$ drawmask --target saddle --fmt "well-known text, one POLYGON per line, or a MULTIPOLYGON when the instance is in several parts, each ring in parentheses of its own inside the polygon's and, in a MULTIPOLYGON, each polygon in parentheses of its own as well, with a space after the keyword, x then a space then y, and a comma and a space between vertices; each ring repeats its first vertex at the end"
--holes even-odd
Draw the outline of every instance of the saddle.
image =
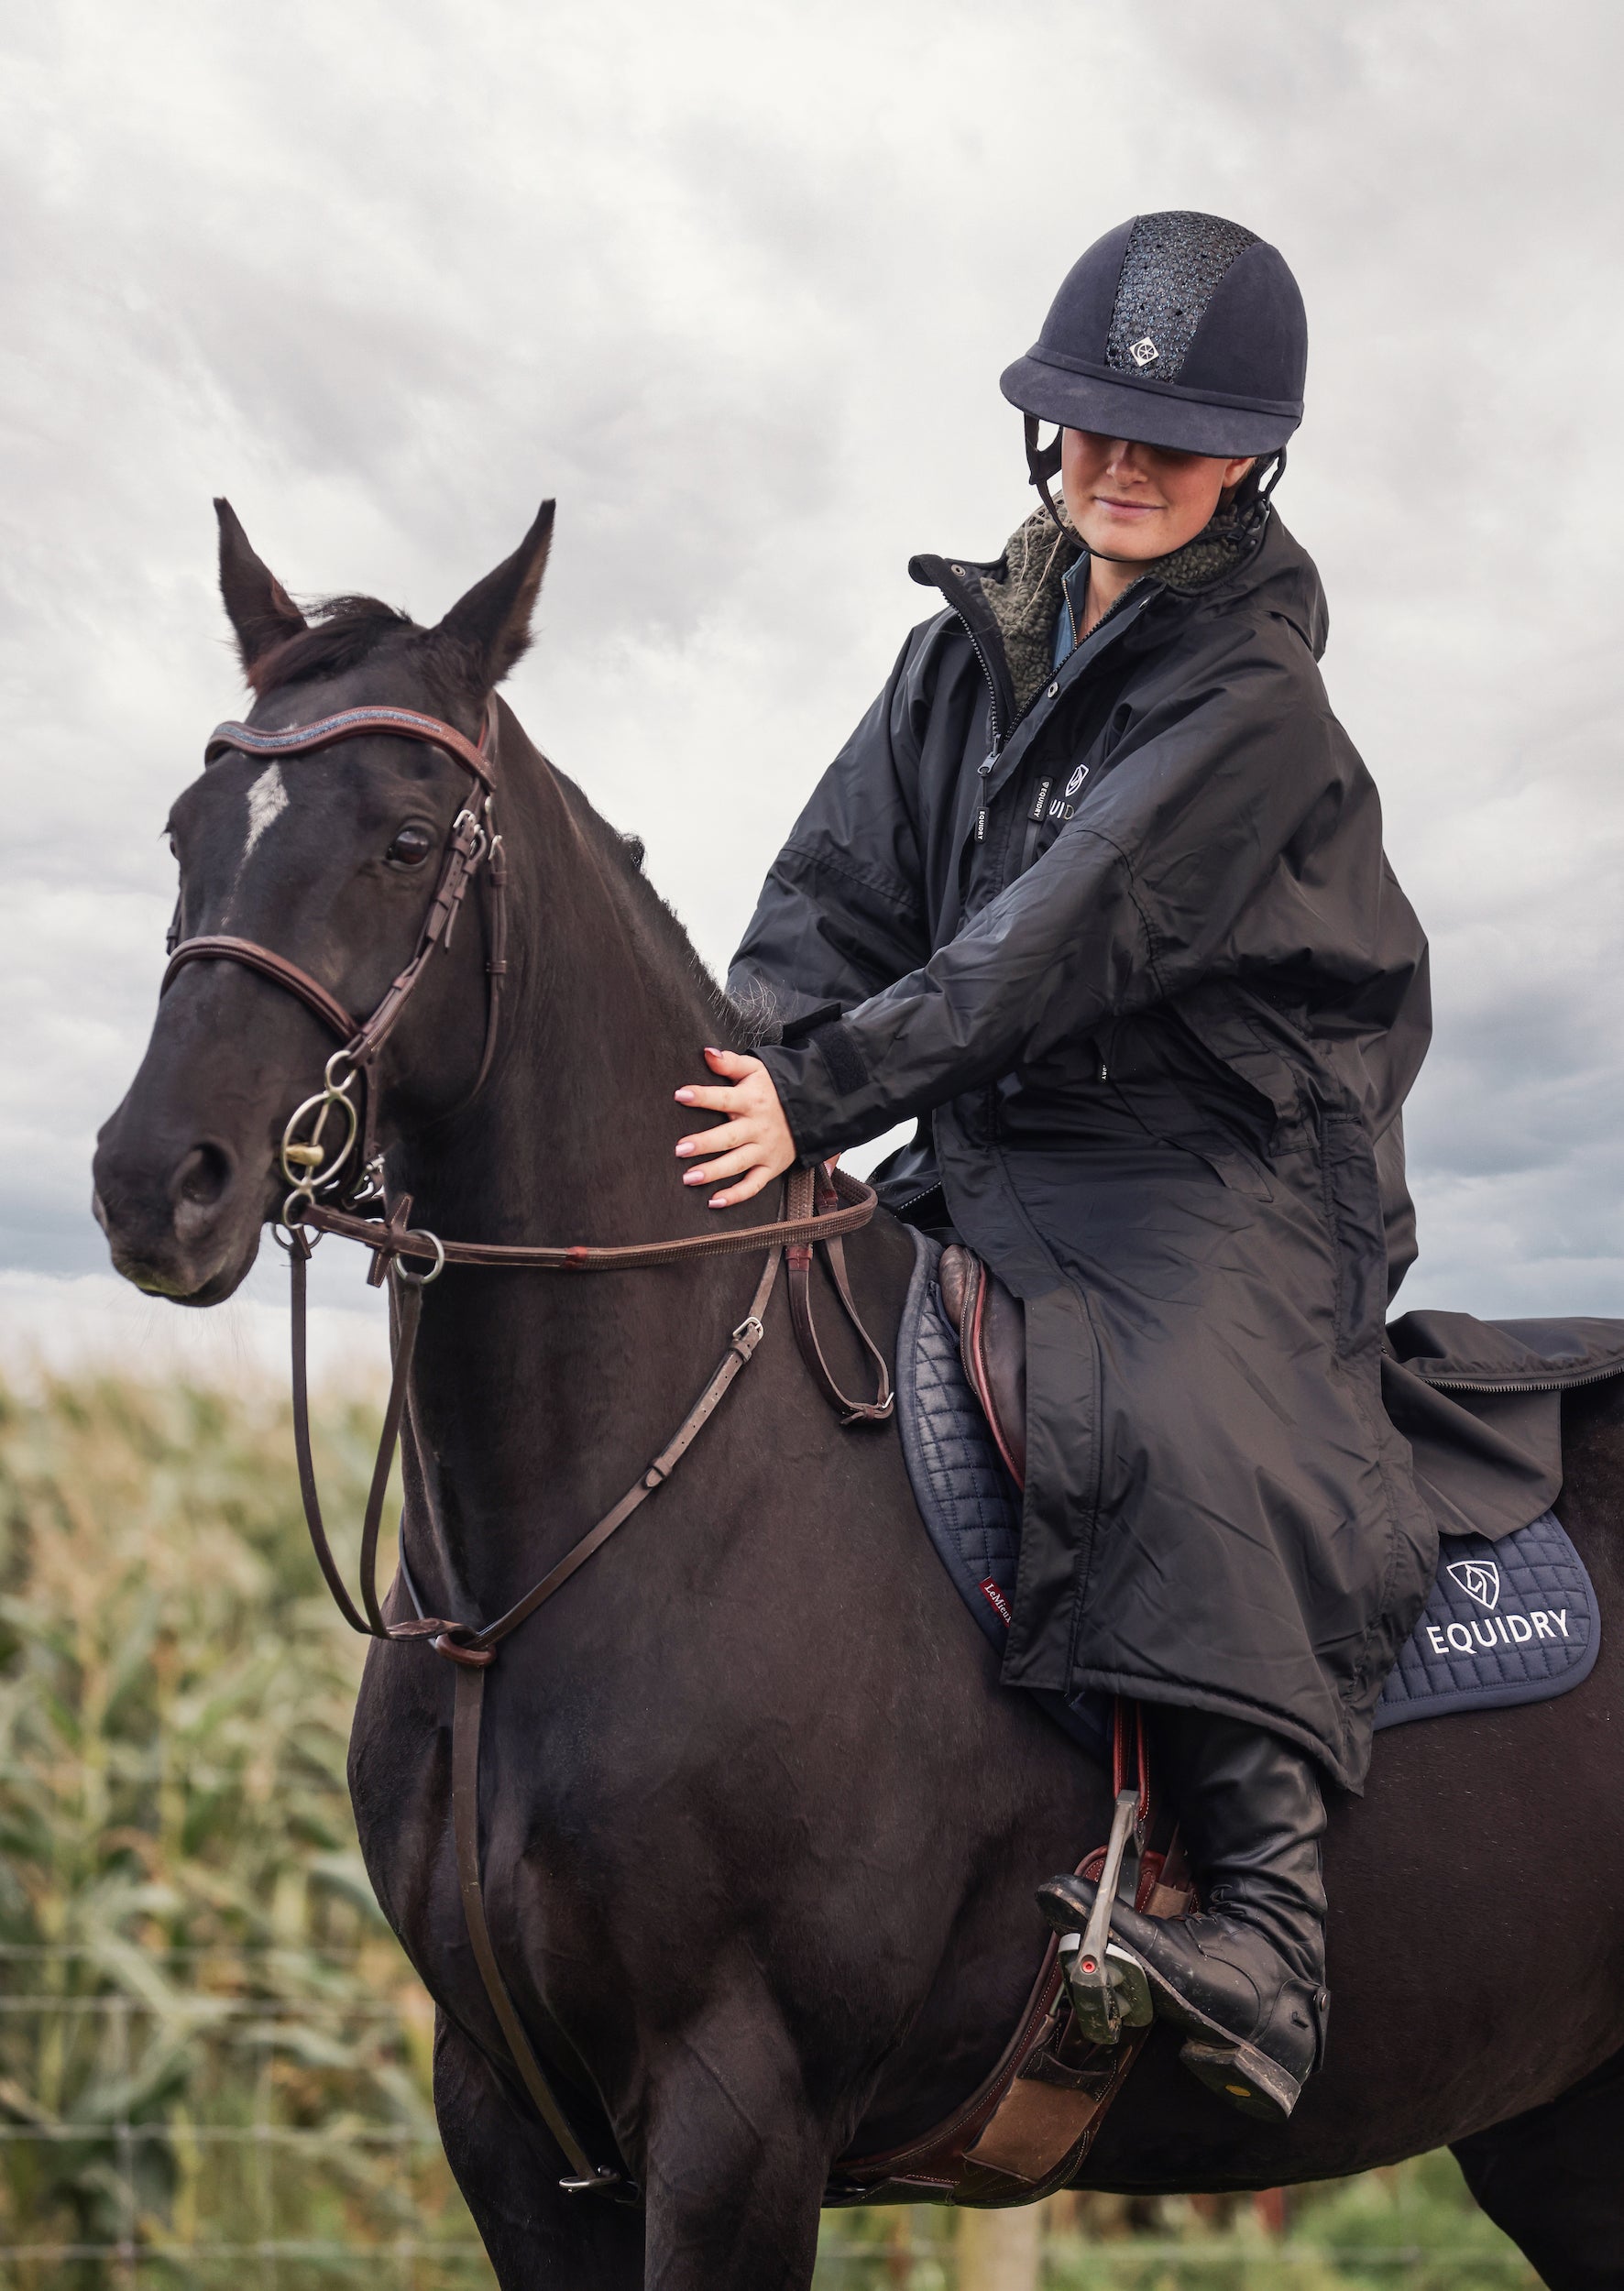
POLYGON ((960 1354, 967 1377, 982 1408, 998 1451, 1017 1487, 1025 1487, 1026 1455, 1026 1331, 1023 1307, 989 1266, 969 1248, 956 1244, 944 1247, 938 1270, 943 1307, 960 1339, 960 1354))

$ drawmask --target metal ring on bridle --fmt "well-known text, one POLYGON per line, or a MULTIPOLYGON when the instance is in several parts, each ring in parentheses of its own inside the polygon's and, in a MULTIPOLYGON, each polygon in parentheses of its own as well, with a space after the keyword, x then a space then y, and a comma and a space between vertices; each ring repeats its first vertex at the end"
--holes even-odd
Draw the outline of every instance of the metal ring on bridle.
POLYGON ((409 1242, 428 1242, 436 1258, 426 1274, 408 1274, 403 1255, 394 1257, 394 1279, 405 1282, 405 1288, 428 1288, 428 1283, 437 1280, 444 1270, 444 1244, 435 1233, 410 1233, 402 1237, 409 1242))
MULTIPOLYGON (((280 1149, 280 1167, 289 1184, 307 1198, 330 1186, 347 1160, 357 1141, 359 1124, 357 1107, 346 1092, 354 1075, 354 1069, 341 1085, 328 1080, 324 1090, 309 1097, 296 1108, 285 1125, 280 1149), (329 1154, 323 1141, 329 1107, 342 1107, 346 1125, 344 1140, 335 1154, 329 1154), (308 1138, 301 1139, 299 1130, 308 1118, 312 1122, 308 1138)), ((328 1062, 327 1076, 345 1053, 340 1051, 328 1062)))
POLYGON ((291 1255, 297 1251, 308 1257, 325 1235, 319 1228, 313 1233, 306 1225, 304 1213, 312 1204, 312 1194, 300 1183, 288 1194, 278 1217, 270 1221, 269 1229, 274 1243, 291 1255))
POLYGON ((399 1255, 394 1257, 392 1266, 396 1278, 405 1285, 422 1288, 437 1279, 444 1268, 446 1261, 444 1246, 437 1235, 429 1232, 412 1232, 408 1238, 431 1244, 435 1253, 435 1262, 426 1273, 419 1274, 408 1270, 403 1256, 399 1255))

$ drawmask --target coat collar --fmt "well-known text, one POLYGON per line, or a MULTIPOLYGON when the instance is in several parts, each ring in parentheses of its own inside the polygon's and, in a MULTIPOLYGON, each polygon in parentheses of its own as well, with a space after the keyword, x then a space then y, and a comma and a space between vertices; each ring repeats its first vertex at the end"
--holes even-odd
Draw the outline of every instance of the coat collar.
MULTIPOLYGON (((1054 634, 1068 574, 1088 554, 1081 541, 1039 508, 1015 530, 999 560, 984 562, 919 555, 908 566, 914 580, 938 587, 964 623, 993 689, 995 739, 1001 741, 1048 684, 1053 673, 1054 634)), ((1280 608, 1318 656, 1324 647, 1324 600, 1313 565, 1271 511, 1258 529, 1246 530, 1223 513, 1182 549, 1161 560, 1125 594, 1143 601, 1143 588, 1179 599, 1228 602, 1267 580, 1284 584, 1280 608)))

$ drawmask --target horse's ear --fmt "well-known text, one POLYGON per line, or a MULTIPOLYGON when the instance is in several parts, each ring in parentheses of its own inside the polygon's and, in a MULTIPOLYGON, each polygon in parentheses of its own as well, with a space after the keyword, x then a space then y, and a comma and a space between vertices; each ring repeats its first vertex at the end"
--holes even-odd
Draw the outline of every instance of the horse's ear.
POLYGON ((223 599, 236 634, 243 668, 249 674, 268 652, 307 628, 307 623, 282 586, 254 551, 236 515, 226 499, 215 498, 214 506, 219 526, 220 584, 223 599))
POLYGON ((503 679, 525 652, 531 640, 531 618, 547 562, 555 510, 554 499, 543 501, 532 526, 516 552, 467 592, 443 619, 437 632, 454 640, 472 659, 480 683, 488 691, 503 679))

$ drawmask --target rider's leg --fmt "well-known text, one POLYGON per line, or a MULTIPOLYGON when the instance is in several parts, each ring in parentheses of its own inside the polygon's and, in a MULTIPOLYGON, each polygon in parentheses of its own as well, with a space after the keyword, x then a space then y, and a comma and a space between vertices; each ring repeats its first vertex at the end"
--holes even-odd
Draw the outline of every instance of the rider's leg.
MULTIPOLYGON (((1316 1769, 1304 1752, 1261 1727, 1201 1712, 1163 1708, 1154 1713, 1154 1750, 1179 1821, 1203 1907, 1187 1919, 1158 1921, 1119 1905, 1113 1913, 1114 1936, 1145 1967, 1158 2013, 1190 2032, 1181 2057, 1196 2076, 1245 2111, 1279 2120, 1289 2115, 1322 2045, 1326 2007, 1321 1844, 1326 1822, 1316 1769)), ((1081 1931, 1096 1890, 1088 1880, 1059 1877, 1040 1889, 1039 1904, 1058 1931, 1081 1931)))

